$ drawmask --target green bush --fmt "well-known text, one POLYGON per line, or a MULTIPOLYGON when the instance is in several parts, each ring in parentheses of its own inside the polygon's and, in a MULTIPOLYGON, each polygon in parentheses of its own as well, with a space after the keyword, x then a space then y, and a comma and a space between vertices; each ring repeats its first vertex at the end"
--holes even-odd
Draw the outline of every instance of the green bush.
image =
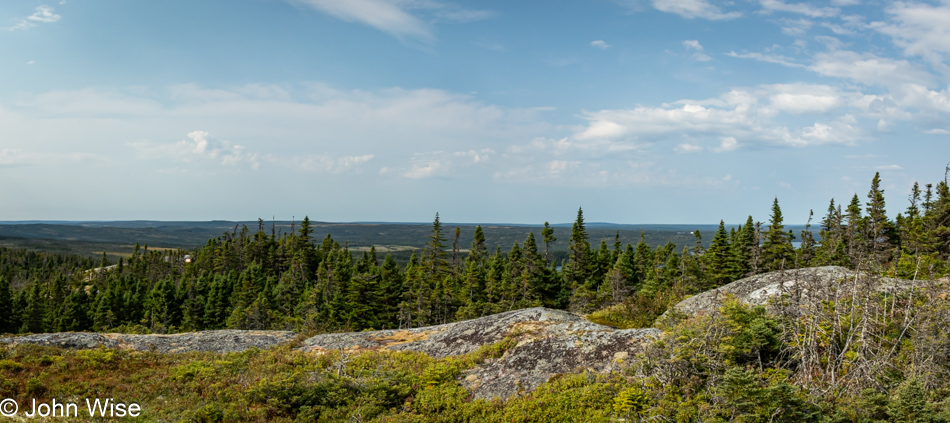
POLYGON ((23 368, 21 364, 9 359, 0 360, 0 371, 5 371, 9 372, 14 373, 20 372, 23 368))

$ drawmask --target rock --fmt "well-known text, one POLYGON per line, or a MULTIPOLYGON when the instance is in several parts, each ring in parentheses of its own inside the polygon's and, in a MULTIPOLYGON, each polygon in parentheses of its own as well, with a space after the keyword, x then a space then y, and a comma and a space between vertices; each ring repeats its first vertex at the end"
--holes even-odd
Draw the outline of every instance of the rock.
POLYGON ((674 306, 675 311, 689 315, 703 314, 717 311, 725 297, 731 295, 742 302, 751 305, 765 305, 774 311, 774 304, 768 300, 783 296, 793 305, 802 305, 853 293, 899 291, 928 285, 931 281, 917 281, 880 277, 857 272, 838 266, 818 267, 772 272, 748 277, 685 299, 674 306))
POLYGON ((655 329, 640 329, 620 330, 590 322, 577 315, 565 311, 542 308, 532 308, 497 314, 476 319, 435 326, 403 330, 387 330, 367 332, 317 335, 304 341, 301 350, 320 352, 328 350, 383 349, 397 351, 417 351, 439 358, 466 354, 510 336, 519 341, 500 358, 487 361, 466 372, 460 382, 476 398, 506 398, 520 393, 529 392, 555 375, 581 370, 604 372, 614 369, 628 356, 639 352, 644 344, 660 333, 655 329))
POLYGON ((101 347, 141 351, 154 351, 164 353, 176 353, 198 351, 206 351, 219 353, 238 352, 254 347, 262 349, 268 348, 294 340, 298 334, 288 331, 253 331, 231 330, 213 330, 167 335, 141 335, 108 333, 108 334, 73 332, 28 335, 4 338, 0 338, 0 344, 33 344, 74 349, 85 349, 101 347))

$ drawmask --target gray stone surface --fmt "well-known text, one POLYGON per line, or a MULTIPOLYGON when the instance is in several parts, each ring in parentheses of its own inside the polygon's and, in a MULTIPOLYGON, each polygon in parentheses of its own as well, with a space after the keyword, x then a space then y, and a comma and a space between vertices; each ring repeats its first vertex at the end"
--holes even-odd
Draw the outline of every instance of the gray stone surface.
POLYGON ((519 393, 529 392, 554 375, 582 370, 602 372, 613 369, 641 350, 643 345, 659 334, 657 329, 642 329, 620 330, 590 322, 577 315, 565 311, 542 308, 532 308, 497 314, 476 319, 435 326, 412 329, 317 335, 304 341, 301 350, 319 352, 338 349, 350 350, 375 349, 422 352, 434 357, 458 356, 475 351, 478 347, 494 343, 511 336, 519 341, 500 358, 486 361, 463 374, 461 382, 476 398, 506 398, 519 393))
POLYGON ((774 272, 747 277, 715 289, 707 291, 685 299, 674 306, 675 311, 689 315, 703 314, 716 311, 721 306, 723 299, 730 295, 747 304, 756 305, 770 305, 769 299, 783 297, 793 305, 800 305, 844 295, 850 295, 857 292, 877 292, 905 290, 914 287, 923 287, 931 283, 930 281, 915 281, 874 276, 860 273, 836 265, 774 272))
POLYGON ((197 351, 207 351, 219 353, 238 352, 254 347, 264 349, 294 340, 298 334, 287 331, 253 331, 231 330, 214 330, 167 335, 141 335, 108 333, 104 334, 94 333, 70 332, 46 334, 38 334, 0 338, 0 344, 34 344, 75 349, 84 349, 100 347, 145 351, 151 350, 164 353, 173 353, 197 351))

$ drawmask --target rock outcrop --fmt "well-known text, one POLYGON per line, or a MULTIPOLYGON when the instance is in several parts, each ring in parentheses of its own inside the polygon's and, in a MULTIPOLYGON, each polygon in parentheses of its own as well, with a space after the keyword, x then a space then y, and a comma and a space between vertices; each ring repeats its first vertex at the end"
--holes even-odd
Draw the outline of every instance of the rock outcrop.
POLYGON ((929 285, 931 281, 917 281, 880 277, 857 272, 838 266, 817 267, 773 272, 748 277, 685 299, 674 306, 675 311, 689 315, 700 314, 717 311, 724 298, 731 295, 745 304, 775 306, 768 300, 784 296, 789 304, 798 306, 855 293, 895 291, 907 290, 913 287, 923 287, 929 285))
MULTIPOLYGON (((542 308, 533 308, 497 314, 471 320, 420 328, 316 335, 302 342, 298 350, 317 353, 333 350, 356 352, 367 350, 416 351, 438 358, 463 355, 508 338, 518 341, 499 358, 486 360, 461 376, 460 382, 476 398, 505 398, 532 390, 555 375, 583 370, 605 372, 612 370, 629 360, 661 332, 656 329, 637 329, 621 330, 593 323, 569 312, 542 308)), ((168 353, 196 351, 235 352, 253 348, 268 348, 294 340, 297 336, 294 332, 220 330, 168 335, 145 335, 78 333, 40 334, 0 338, 0 344, 35 344, 75 349, 83 349, 100 347, 168 353)))
POLYGON ((100 347, 141 351, 154 351, 164 353, 175 353, 197 351, 206 351, 220 353, 238 352, 253 348, 266 349, 292 340, 298 337, 296 333, 288 331, 211 330, 207 331, 165 335, 137 335, 131 334, 70 332, 28 335, 4 338, 0 338, 0 344, 33 344, 74 349, 86 349, 100 347))
POLYGON ((603 372, 612 370, 639 351, 660 332, 655 329, 638 329, 620 330, 590 322, 581 317, 564 311, 541 308, 533 308, 497 314, 476 319, 435 326, 401 330, 387 330, 367 332, 317 335, 304 341, 301 349, 307 351, 382 349, 397 351, 419 351, 434 357, 444 357, 462 355, 511 336, 519 341, 500 358, 482 363, 464 374, 461 383, 477 398, 506 398, 522 392, 529 392, 555 375, 580 370, 603 372))

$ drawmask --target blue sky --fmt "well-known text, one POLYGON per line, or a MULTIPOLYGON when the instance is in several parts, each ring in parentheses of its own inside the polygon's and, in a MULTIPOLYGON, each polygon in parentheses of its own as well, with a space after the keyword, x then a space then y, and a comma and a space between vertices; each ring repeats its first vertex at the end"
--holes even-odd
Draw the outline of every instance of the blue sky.
POLYGON ((872 2, 853 0, 822 2, 670 0, 506 1, 389 0, 262 0, 129 2, 116 0, 8 0, 0 10, 0 220, 193 220, 309 217, 326 221, 429 221, 437 210, 445 222, 569 223, 581 205, 588 221, 627 223, 707 223, 767 220, 773 197, 778 197, 787 222, 803 224, 812 208, 820 218, 832 197, 845 202, 856 192, 864 200, 874 173, 880 171, 891 216, 906 208, 911 184, 940 181, 950 156, 950 2, 872 2))

